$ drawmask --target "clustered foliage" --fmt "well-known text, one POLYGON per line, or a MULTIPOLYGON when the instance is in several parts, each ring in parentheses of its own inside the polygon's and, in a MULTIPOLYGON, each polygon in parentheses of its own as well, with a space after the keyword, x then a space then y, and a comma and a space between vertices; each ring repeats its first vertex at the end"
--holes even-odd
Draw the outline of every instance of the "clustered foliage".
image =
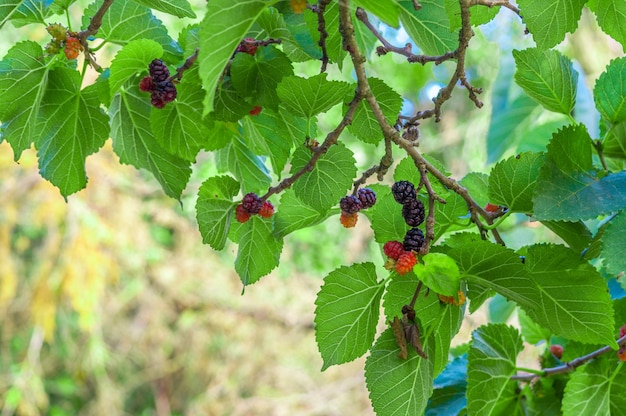
POLYGON ((585 6, 593 12, 602 30, 626 47, 621 19, 626 7, 620 0, 519 0, 517 6, 505 0, 356 0, 320 1, 209 0, 201 23, 188 25, 175 40, 151 9, 181 18, 197 17, 186 0, 97 0, 84 9, 80 32, 55 22, 75 3, 71 0, 2 1, 0 26, 35 24, 49 37, 42 44, 28 39, 14 45, 0 63, 0 140, 10 143, 16 159, 33 144, 37 150, 40 173, 66 197, 86 187, 85 160, 110 138, 120 162, 151 172, 169 197, 180 199, 200 150, 214 153, 220 175, 207 178, 198 191, 196 213, 203 242, 221 251, 229 240, 239 245, 235 268, 245 286, 254 283, 277 267, 287 234, 338 217, 346 228, 354 227, 358 215, 367 215, 383 257, 341 267, 327 274, 316 301, 316 338, 325 368, 369 354, 364 369, 373 409, 380 415, 454 414, 559 413, 569 415, 623 413, 626 384, 625 343, 626 302, 614 288, 624 284, 626 237, 626 57, 610 61, 592 89, 599 125, 584 124, 577 103, 580 85, 572 60, 554 48, 574 30, 585 6), (482 25, 492 21, 500 9, 521 18, 536 46, 512 52, 519 95, 493 108, 491 129, 498 132, 497 147, 488 136, 493 169, 487 174, 472 172, 458 181, 428 152, 430 137, 422 137, 419 125, 441 121, 449 99, 464 94, 480 109, 482 88, 473 85, 464 68, 469 44, 482 25), (402 96, 381 79, 371 76, 369 63, 386 54, 397 54, 407 61, 399 65, 452 65, 449 78, 429 107, 402 114, 402 96), (517 125, 536 109, 562 115, 565 122, 553 128, 547 147, 503 158, 517 125), (450 349, 464 317, 491 299, 506 299, 519 309, 521 331, 498 322, 474 330, 470 344, 450 349), (559 236, 565 244, 535 244, 512 250, 497 229, 512 219, 537 222, 559 236), (380 150, 380 162, 360 174, 346 133, 380 150), (515 362, 523 347, 522 341, 547 345, 538 370, 520 372, 515 362), (415 53, 412 45, 396 46, 380 32, 378 22, 397 29, 401 24, 421 53, 415 53), (119 46, 108 68, 98 64, 98 50, 103 43, 119 46), (340 120, 326 131, 318 131, 318 117, 340 109, 340 120), (320 72, 309 77, 295 71, 296 64, 318 61, 320 72), (331 67, 354 75, 352 82, 334 80, 326 74, 331 67), (381 300, 388 328, 377 336, 381 300), (96 82, 84 82, 95 71, 96 82))

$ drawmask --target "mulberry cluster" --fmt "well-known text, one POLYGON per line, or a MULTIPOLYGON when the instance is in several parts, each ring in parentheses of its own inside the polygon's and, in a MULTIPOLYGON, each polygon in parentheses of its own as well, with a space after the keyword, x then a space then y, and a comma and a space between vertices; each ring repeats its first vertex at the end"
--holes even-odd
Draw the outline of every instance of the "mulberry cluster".
POLYGON ((61 24, 55 23, 47 26, 46 29, 53 39, 45 46, 46 52, 50 55, 59 54, 62 48, 68 60, 76 59, 84 49, 79 40, 76 36, 77 34, 73 32, 68 32, 68 29, 61 24))
POLYGON ((404 250, 409 252, 413 251, 418 252, 424 244, 425 240, 423 232, 417 227, 423 223, 425 218, 425 208, 423 203, 418 199, 414 184, 408 181, 398 181, 393 184, 392 189, 392 193, 396 202, 402 204, 402 215, 407 225, 412 227, 406 234, 403 242, 404 250))
POLYGON ((141 81, 139 86, 142 91, 151 93, 151 102, 154 107, 158 108, 162 108, 168 103, 173 101, 177 95, 177 91, 175 86, 170 79, 170 73, 166 65, 159 59, 155 59, 150 63, 149 68, 150 76, 144 77, 141 81))
POLYGON ((358 190, 357 195, 348 195, 340 200, 340 207, 341 211, 340 222, 346 228, 351 228, 355 226, 358 218, 357 214, 360 210, 372 207, 376 202, 376 194, 371 188, 362 188, 358 190))
POLYGON ((386 266, 388 269, 393 270, 402 275, 407 273, 413 270, 413 268, 417 262, 417 259, 413 251, 405 251, 403 243, 396 241, 389 241, 384 245, 383 250, 388 259, 386 266))
POLYGON ((244 196, 241 203, 236 207, 235 216, 238 222, 243 223, 249 220, 251 216, 257 214, 265 218, 270 218, 274 213, 274 206, 268 201, 262 201, 258 195, 254 193, 249 193, 244 196))

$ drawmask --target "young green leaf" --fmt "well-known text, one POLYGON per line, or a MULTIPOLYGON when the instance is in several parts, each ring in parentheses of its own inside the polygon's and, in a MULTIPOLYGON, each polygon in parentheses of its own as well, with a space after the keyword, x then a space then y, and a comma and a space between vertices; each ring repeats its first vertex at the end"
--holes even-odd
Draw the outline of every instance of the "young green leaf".
POLYGON ((240 186, 238 182, 229 176, 219 176, 209 178, 203 183, 199 190, 196 205, 196 216, 198 223, 199 229, 203 239, 203 243, 208 244, 215 250, 221 250, 224 248, 228 234, 234 206, 233 198, 238 194, 240 186))
POLYGON ((383 22, 391 27, 398 28, 399 24, 399 13, 398 0, 355 0, 354 2, 356 6, 360 7, 375 15, 383 22))
POLYGON ((144 5, 144 6, 153 8, 162 12, 170 14, 177 17, 184 18, 184 17, 195 18, 196 16, 187 0, 133 0, 133 1, 144 5))
POLYGON ((533 48, 522 50, 514 50, 513 55, 515 59, 517 69, 515 75, 515 82, 531 97, 547 109, 551 111, 569 115, 574 107, 576 95, 578 73, 573 70, 572 62, 555 50, 543 51, 533 48))
POLYGON ((202 114, 202 101, 205 93, 195 84, 183 82, 176 86, 178 93, 177 98, 162 109, 152 108, 150 116, 151 129, 158 143, 170 153, 188 161, 195 161, 198 152, 203 148, 210 148, 214 124, 211 120, 203 119, 202 114))
POLYGON ((468 408, 468 413, 481 415, 502 414, 504 410, 515 404, 518 398, 516 391, 518 383, 509 378, 516 373, 516 358, 522 349, 522 339, 517 330, 504 324, 491 324, 480 327, 473 332, 468 359, 468 384, 467 388, 468 408))
MULTIPOLYGON (((318 160, 313 170, 302 175, 298 181, 294 183, 293 188, 297 197, 320 212, 324 212, 334 205, 338 204, 341 197, 345 196, 347 190, 351 187, 353 178, 357 175, 353 152, 340 143, 333 146, 318 160)), ((307 164, 311 157, 311 153, 307 147, 300 147, 293 153, 291 174, 295 174, 307 164)))
POLYGON ((566 127, 554 134, 548 148, 544 164, 538 177, 534 199, 534 216, 540 220, 563 220, 572 221, 589 219, 594 217, 612 212, 626 206, 626 172, 610 173, 602 177, 593 169, 592 158, 591 139, 584 126, 577 125, 566 127))
POLYGON ((623 254, 626 253, 626 240, 625 236, 626 230, 626 213, 623 211, 612 219, 606 229, 602 238, 602 257, 605 259, 609 272, 616 275, 622 272, 626 271, 626 256, 623 254))
MULTIPOLYGON (((432 359, 423 359, 410 347, 408 360, 403 360, 398 357, 399 350, 391 328, 388 328, 381 334, 372 348, 370 355, 365 362, 365 374, 366 382, 373 408, 378 416, 407 415, 419 415, 423 413, 427 405, 428 399, 432 395, 434 374, 433 363, 432 359)), ((429 357, 432 353, 432 339, 425 344, 425 350, 429 357)))
POLYGON ((151 131, 150 124, 150 116, 151 104, 137 86, 134 85, 120 91, 114 96, 109 110, 111 127, 111 135, 113 142, 113 149, 120 159, 121 163, 149 170, 159 182, 167 195, 178 200, 186 185, 191 173, 190 163, 169 153, 157 143, 151 131))
POLYGON ((319 350, 324 361, 322 371, 333 365, 349 362, 363 355, 371 346, 374 340, 379 315, 381 295, 385 284, 378 281, 373 263, 361 263, 338 268, 326 276, 323 285, 317 295, 315 315, 315 335, 319 350))
POLYGON ((583 6, 587 0, 555 0, 548 3, 542 0, 519 0, 518 3, 526 25, 536 43, 538 48, 542 49, 547 49, 555 46, 564 40, 566 33, 575 31, 578 21, 581 16, 583 6))
POLYGON ((503 205, 513 212, 532 213, 533 205, 532 199, 540 169, 544 162, 544 158, 543 154, 537 153, 524 153, 500 162, 492 169, 489 179, 489 193, 490 203, 503 205))
POLYGON ((39 134, 36 128, 39 111, 46 88, 51 67, 40 59, 43 55, 43 51, 40 45, 31 41, 26 41, 19 43, 12 47, 0 63, 0 110, 0 120, 2 120, 2 136, 12 147, 16 162, 20 157, 23 151, 29 148, 34 140, 39 134))
POLYGON ((48 87, 41 106, 37 128, 41 135, 34 141, 38 151, 40 174, 60 189, 62 195, 67 196, 84 188, 87 183, 85 168, 85 160, 87 156, 99 150, 109 136, 108 116, 101 110, 96 88, 93 84, 82 90, 80 89, 81 77, 77 71, 66 68, 58 68, 50 72, 48 87))
POLYGON ((589 9, 592 10, 596 17, 598 24, 604 32, 608 34, 625 48, 626 48, 626 30, 623 24, 624 18, 626 15, 626 3, 621 0, 589 0, 586 4, 589 9))
POLYGON ((439 294, 447 296, 457 296, 459 289, 460 273, 455 261, 443 253, 429 253, 422 257, 423 264, 419 262, 414 268, 414 272, 424 283, 427 287, 439 294))
POLYGON ((326 79, 327 73, 322 73, 307 79, 295 76, 285 77, 278 86, 277 93, 286 110, 297 116, 310 118, 320 113, 327 111, 332 107, 341 102, 353 91, 355 86, 342 81, 329 81, 326 79))
MULTIPOLYGON (((383 138, 381 128, 376 119, 373 112, 364 99, 358 106, 353 118, 352 122, 348 127, 351 133, 366 143, 378 144, 383 138)), ((402 107, 402 99, 399 94, 381 80, 374 78, 369 78, 369 84, 372 91, 378 102, 385 117, 390 124, 394 125, 398 115, 402 107)))
POLYGON ((594 99, 597 109, 605 119, 612 123, 617 123, 626 120, 626 58, 619 58, 611 61, 604 72, 600 76, 597 80, 594 89, 594 99))
POLYGON ((147 73, 149 65, 154 59, 161 58, 163 51, 162 46, 156 42, 150 39, 137 39, 130 42, 121 49, 116 55, 111 64, 109 81, 110 93, 112 97, 129 79, 134 77, 138 74, 147 73))
POLYGON ((205 17, 201 24, 199 34, 201 40, 198 59, 199 67, 204 89, 207 93, 204 104, 204 115, 213 112, 215 92, 224 70, 233 53, 250 28, 269 4, 266 0, 245 0, 234 2, 227 0, 212 0, 208 3, 205 17))
POLYGON ((400 21, 407 32, 424 54, 431 55, 441 55, 456 49, 458 45, 458 34, 450 31, 450 23, 444 5, 444 0, 420 0, 421 9, 416 11, 411 1, 404 1, 400 2, 400 21))
POLYGON ((271 219, 266 219, 254 214, 243 226, 239 238, 239 247, 235 263, 235 268, 244 286, 255 283, 262 277, 271 272, 274 268, 278 266, 283 244, 283 239, 275 237, 272 233, 272 223, 271 219))
MULTIPOLYGON (((101 39, 105 39, 108 43, 118 44, 123 46, 135 39, 151 39, 162 46, 164 53, 164 60, 168 62, 178 62, 182 57, 182 49, 169 35, 167 29, 160 20, 155 17, 149 8, 131 1, 121 2, 117 1, 112 4, 103 17, 101 26, 94 36, 101 39)), ((94 15, 102 4, 104 0, 97 0, 86 9, 83 16, 82 27, 86 28, 90 23, 90 17, 94 15)))

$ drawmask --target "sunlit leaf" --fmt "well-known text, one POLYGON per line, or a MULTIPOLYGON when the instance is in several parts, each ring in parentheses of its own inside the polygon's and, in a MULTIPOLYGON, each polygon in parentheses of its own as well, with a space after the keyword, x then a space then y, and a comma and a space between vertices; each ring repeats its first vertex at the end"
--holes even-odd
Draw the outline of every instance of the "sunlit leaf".
POLYGON ((200 188, 198 194, 198 199, 196 203, 196 216, 198 223, 199 229, 203 239, 203 243, 208 244, 216 250, 220 250, 224 248, 228 234, 229 228, 235 205, 233 198, 239 193, 239 182, 228 176, 218 176, 207 179, 200 188))

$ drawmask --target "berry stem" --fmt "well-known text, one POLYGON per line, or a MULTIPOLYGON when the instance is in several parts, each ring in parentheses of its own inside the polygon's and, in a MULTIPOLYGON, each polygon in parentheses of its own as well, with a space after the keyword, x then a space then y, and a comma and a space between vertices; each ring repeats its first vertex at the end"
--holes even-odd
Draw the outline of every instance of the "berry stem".
POLYGON ((420 280, 418 283, 417 287, 412 298, 411 303, 410 301, 409 306, 412 310, 413 309, 415 304, 423 285, 423 282, 420 280))
POLYGON ((195 52, 189 57, 187 58, 183 64, 178 68, 177 69, 176 73, 169 77, 168 81, 172 81, 176 80, 180 81, 182 78, 184 72, 192 67, 196 60, 198 56, 199 50, 199 48, 196 48, 195 52))
POLYGON ((493 230, 501 225, 512 212, 511 210, 508 210, 501 216, 497 219, 497 221, 492 224, 487 225, 483 225, 484 230, 493 230))

